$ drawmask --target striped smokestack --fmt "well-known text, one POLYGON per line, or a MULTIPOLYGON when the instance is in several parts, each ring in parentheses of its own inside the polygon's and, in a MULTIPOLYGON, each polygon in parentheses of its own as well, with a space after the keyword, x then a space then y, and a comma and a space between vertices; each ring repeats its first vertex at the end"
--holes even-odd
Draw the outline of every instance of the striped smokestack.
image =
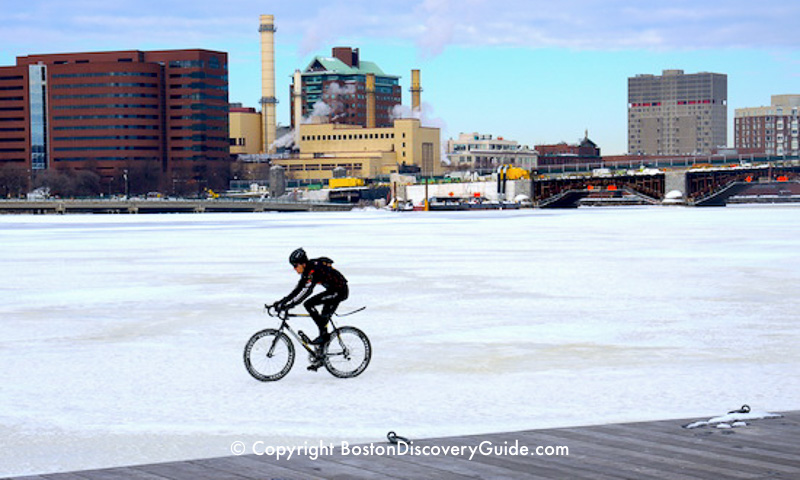
POLYGON ((412 114, 417 117, 421 110, 420 102, 420 94, 422 90, 420 83, 420 70, 414 68, 411 72, 411 86, 410 90, 412 98, 412 114))
POLYGON ((376 110, 375 87, 375 75, 372 73, 368 73, 366 77, 366 128, 376 128, 376 110))
POLYGON ((262 138, 263 140, 262 151, 266 153, 270 153, 274 152, 274 148, 270 146, 276 141, 276 106, 277 100, 275 96, 275 73, 274 50, 274 33, 276 30, 274 26, 274 19, 273 15, 261 15, 259 29, 261 40, 262 82, 262 96, 260 101, 262 108, 262 138))

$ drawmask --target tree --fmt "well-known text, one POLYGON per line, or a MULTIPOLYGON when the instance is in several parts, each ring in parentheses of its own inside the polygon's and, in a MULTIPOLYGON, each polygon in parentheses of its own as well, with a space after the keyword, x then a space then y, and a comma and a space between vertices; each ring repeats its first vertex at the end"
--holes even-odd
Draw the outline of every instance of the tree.
POLYGON ((0 165, 0 196, 4 197, 21 196, 29 191, 30 181, 28 171, 24 166, 11 164, 0 165))

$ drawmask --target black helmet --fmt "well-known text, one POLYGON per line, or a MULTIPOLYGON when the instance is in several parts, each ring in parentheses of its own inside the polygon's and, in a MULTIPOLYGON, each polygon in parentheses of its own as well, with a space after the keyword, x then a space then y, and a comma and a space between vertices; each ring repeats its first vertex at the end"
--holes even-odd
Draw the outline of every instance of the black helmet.
POLYGON ((296 266, 300 264, 305 264, 308 260, 306 253, 303 248, 298 248, 292 252, 289 258, 289 261, 292 266, 296 266))

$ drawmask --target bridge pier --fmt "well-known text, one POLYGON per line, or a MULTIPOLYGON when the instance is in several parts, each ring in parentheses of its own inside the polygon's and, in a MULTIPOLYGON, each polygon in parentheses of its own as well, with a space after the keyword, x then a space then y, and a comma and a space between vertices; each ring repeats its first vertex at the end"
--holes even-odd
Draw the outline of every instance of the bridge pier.
POLYGON ((667 194, 674 191, 679 191, 681 195, 679 199, 670 197, 669 199, 674 202, 678 199, 681 204, 686 201, 688 188, 687 181, 687 169, 678 169, 665 172, 665 181, 664 196, 661 200, 667 199, 667 194))

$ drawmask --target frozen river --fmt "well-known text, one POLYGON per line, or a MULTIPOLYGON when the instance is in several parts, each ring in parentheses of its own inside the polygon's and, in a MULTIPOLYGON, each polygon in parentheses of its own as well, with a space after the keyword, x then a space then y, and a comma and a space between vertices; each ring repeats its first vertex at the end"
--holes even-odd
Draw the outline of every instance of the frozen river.
POLYGON ((232 441, 281 445, 326 442, 380 442, 389 430, 413 438, 655 419, 714 416, 747 403, 757 410, 800 410, 800 206, 775 207, 582 209, 566 211, 413 212, 360 211, 345 213, 259 214, 0 216, 0 476, 229 455, 232 441), (367 310, 347 319, 371 336, 374 361, 363 375, 350 381, 305 371, 306 357, 300 354, 292 372, 278 383, 258 383, 243 369, 242 348, 252 332, 274 324, 261 307, 287 294, 298 278, 285 259, 299 245, 312 256, 329 255, 350 280, 351 296, 341 310, 367 305, 367 310))

